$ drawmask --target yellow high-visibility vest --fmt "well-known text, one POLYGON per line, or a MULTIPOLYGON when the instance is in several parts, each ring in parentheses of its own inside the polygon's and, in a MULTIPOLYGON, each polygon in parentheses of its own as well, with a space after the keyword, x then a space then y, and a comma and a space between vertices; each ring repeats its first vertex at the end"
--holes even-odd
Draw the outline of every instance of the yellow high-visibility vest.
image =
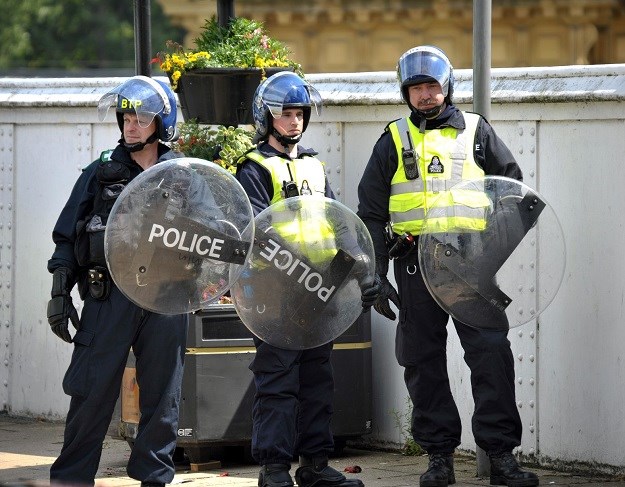
POLYGON ((307 156, 301 159, 288 160, 278 156, 266 157, 256 150, 246 153, 245 157, 255 161, 269 171, 271 176, 273 187, 273 195, 271 205, 285 198, 282 191, 284 181, 292 181, 296 183, 300 195, 304 195, 308 192, 313 196, 325 196, 325 175, 324 164, 316 158, 311 156, 307 156))
MULTIPOLYGON (((301 196, 306 196, 309 191, 309 196, 316 197, 324 197, 326 181, 323 163, 311 155, 301 159, 288 160, 277 156, 265 157, 258 151, 250 151, 246 156, 268 170, 272 177, 273 191, 272 204, 284 199, 283 186, 284 181, 292 181, 296 184, 301 196)), ((337 252, 334 232, 326 217, 324 212, 316 217, 308 214, 307 222, 293 219, 292 213, 284 211, 284 216, 276 213, 272 214, 272 224, 277 233, 287 242, 291 242, 298 245, 300 249, 312 262, 321 264, 330 260, 337 252), (311 219, 316 224, 310 225, 311 219)))
POLYGON ((473 144, 480 116, 476 114, 463 112, 467 128, 460 130, 450 127, 422 132, 406 117, 390 124, 389 128, 397 151, 398 167, 391 181, 391 193, 389 203, 390 222, 394 233, 399 234, 406 232, 416 235, 423 233, 454 231, 482 231, 486 226, 486 211, 490 205, 490 200, 483 191, 483 186, 451 189, 462 181, 483 179, 485 174, 475 161, 473 155, 473 144), (417 161, 418 176, 414 179, 407 179, 402 153, 411 147, 414 151, 414 156, 417 161), (427 213, 433 208, 440 208, 444 210, 427 213))

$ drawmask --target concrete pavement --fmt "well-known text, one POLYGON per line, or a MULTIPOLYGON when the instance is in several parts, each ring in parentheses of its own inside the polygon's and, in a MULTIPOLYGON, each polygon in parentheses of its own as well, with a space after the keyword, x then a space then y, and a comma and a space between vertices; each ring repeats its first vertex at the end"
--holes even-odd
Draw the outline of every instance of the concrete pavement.
MULTIPOLYGON (((42 486, 48 483, 50 466, 62 447, 63 423, 44 421, 28 418, 13 417, 0 412, 0 485, 6 487, 24 484, 42 486)), ((344 473, 348 477, 358 477, 369 487, 399 487, 418 486, 419 476, 427 467, 427 456, 404 456, 399 453, 372 451, 347 447, 341 456, 331 459, 331 465, 339 471, 356 466, 362 468, 359 474, 344 473)), ((246 462, 241 458, 223 457, 215 470, 195 471, 188 465, 183 465, 177 471, 173 484, 191 484, 196 487, 257 487, 258 466, 246 462)), ((130 446, 124 441, 106 437, 99 470, 96 481, 96 487, 139 487, 139 482, 128 477, 125 468, 130 452, 130 446)), ((618 479, 580 476, 541 469, 531 469, 539 475, 541 485, 585 487, 605 485, 612 487, 625 487, 625 481, 618 479)), ((476 477, 476 463, 473 457, 457 454, 455 464, 457 487, 489 486, 489 479, 476 477)))

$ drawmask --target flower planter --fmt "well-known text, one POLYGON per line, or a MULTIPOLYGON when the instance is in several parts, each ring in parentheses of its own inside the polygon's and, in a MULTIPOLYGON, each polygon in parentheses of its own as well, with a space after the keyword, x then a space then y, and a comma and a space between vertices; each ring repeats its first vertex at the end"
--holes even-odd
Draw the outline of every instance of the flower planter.
POLYGON ((267 68, 263 70, 257 68, 204 68, 185 72, 179 79, 177 90, 184 120, 196 119, 201 124, 235 126, 243 124, 253 124, 252 105, 255 91, 263 78, 263 71, 266 77, 289 68, 267 68))

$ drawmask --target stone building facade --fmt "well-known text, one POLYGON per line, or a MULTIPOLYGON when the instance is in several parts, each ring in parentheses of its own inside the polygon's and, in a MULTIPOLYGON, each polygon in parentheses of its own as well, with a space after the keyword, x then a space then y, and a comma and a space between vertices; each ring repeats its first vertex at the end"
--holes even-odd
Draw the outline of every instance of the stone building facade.
MULTIPOLYGON (((262 21, 271 36, 283 42, 292 50, 294 59, 301 63, 306 73, 392 71, 400 54, 411 47, 421 44, 434 44, 445 50, 449 55, 455 68, 472 68, 473 0, 311 0, 295 2, 282 0, 234 0, 235 15, 262 21)), ((515 67, 625 63, 625 0, 492 0, 492 67, 515 67)), ((188 33, 183 45, 191 47, 205 20, 217 12, 217 0, 157 0, 175 24, 184 27, 188 33)))

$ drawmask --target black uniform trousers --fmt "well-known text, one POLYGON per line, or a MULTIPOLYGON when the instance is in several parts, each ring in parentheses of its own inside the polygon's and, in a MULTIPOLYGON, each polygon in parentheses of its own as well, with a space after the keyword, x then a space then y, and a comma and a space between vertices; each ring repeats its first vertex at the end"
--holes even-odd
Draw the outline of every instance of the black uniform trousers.
POLYGON ((75 337, 72 359, 63 381, 63 389, 71 398, 64 434, 64 442, 60 455, 51 467, 50 478, 52 482, 92 485, 99 466, 103 442, 119 395, 122 378, 131 346, 136 357, 136 370, 140 399, 140 422, 127 467, 128 476, 138 480, 169 484, 173 479, 175 470, 172 458, 177 438, 178 414, 189 315, 163 315, 145 311, 127 299, 116 286, 111 285, 111 293, 108 299, 100 301, 87 296, 81 316, 81 327, 75 337))
POLYGON ((250 366, 253 373, 256 390, 253 409, 252 455, 260 465, 277 463, 290 465, 293 458, 299 455, 310 457, 328 455, 334 447, 330 424, 333 411, 334 382, 331 362, 332 342, 315 348, 303 350, 289 350, 278 348, 255 338, 256 354, 250 366))
MULTIPOLYGON (((429 293, 420 271, 416 251, 405 258, 394 260, 394 272, 402 305, 396 336, 396 357, 399 364, 405 368, 404 379, 413 404, 412 419, 412 434, 415 441, 429 453, 451 453, 461 442, 461 422, 458 410, 451 392, 448 374, 446 353, 448 313, 441 308, 429 293)), ((472 418, 472 431, 477 445, 488 453, 510 451, 521 443, 522 426, 515 399, 514 362, 506 331, 482 330, 470 327, 454 319, 454 324, 464 351, 464 359, 471 372, 471 384, 474 401, 474 410, 472 418)))

